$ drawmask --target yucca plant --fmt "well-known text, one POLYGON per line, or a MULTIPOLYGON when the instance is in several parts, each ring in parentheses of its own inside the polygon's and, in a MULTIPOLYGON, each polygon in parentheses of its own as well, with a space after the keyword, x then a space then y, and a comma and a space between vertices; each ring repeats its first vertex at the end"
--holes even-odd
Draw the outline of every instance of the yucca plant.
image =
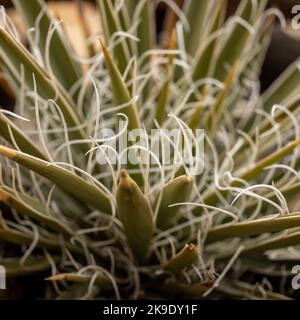
MULTIPOLYGON (((181 8, 179 2, 165 1, 169 7, 163 35, 156 41, 155 14, 159 1, 143 0, 97 0, 102 26, 102 35, 88 35, 87 44, 92 54, 88 59, 79 58, 68 44, 61 24, 52 18, 42 0, 23 1, 13 0, 27 26, 30 51, 21 44, 17 32, 8 16, 1 10, 0 43, 1 70, 16 98, 14 113, 1 109, 0 117, 1 155, 1 177, 0 194, 1 206, 0 235, 1 243, 10 243, 14 253, 10 256, 4 250, 0 264, 6 267, 8 277, 49 275, 45 280, 45 296, 53 298, 132 298, 159 298, 216 297, 286 299, 294 295, 288 283, 282 292, 272 286, 270 279, 278 278, 279 282, 291 274, 292 266, 300 259, 300 213, 290 211, 291 203, 300 193, 298 147, 300 143, 299 118, 299 61, 295 62, 264 94, 260 95, 258 75, 271 35, 274 17, 281 15, 276 9, 266 10, 266 1, 242 0, 235 14, 225 19, 227 1, 186 0, 181 8), (118 125, 122 122, 122 133, 138 129, 148 132, 152 129, 204 130, 204 171, 196 176, 186 165, 164 165, 161 157, 151 153, 150 147, 141 147, 133 141, 126 151, 135 150, 137 159, 147 156, 157 160, 124 165, 112 162, 108 151, 115 152, 106 142, 110 139, 99 134, 103 128, 112 129, 119 137, 118 125)), ((178 146, 173 143, 170 152, 175 158, 178 146)), ((191 139, 191 150, 196 147, 191 139)))

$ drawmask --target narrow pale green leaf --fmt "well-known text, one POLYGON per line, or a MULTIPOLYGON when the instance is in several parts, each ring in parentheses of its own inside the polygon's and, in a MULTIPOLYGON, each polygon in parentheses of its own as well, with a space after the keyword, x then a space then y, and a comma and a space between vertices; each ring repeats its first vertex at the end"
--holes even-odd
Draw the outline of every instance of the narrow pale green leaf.
POLYGON ((137 184, 129 176, 123 169, 120 176, 120 182, 117 189, 116 196, 119 217, 124 227, 125 234, 129 245, 139 262, 144 262, 147 255, 154 230, 154 225, 151 208, 148 200, 142 192, 137 184))
POLYGON ((8 142, 13 145, 13 142, 11 138, 10 131, 10 129, 13 137, 13 138, 17 144, 21 151, 25 152, 33 156, 37 157, 41 159, 46 160, 46 156, 45 156, 31 139, 10 120, 6 117, 4 115, 0 114, 0 136, 2 137, 8 142))
POLYGON ((164 267, 165 270, 177 274, 185 270, 189 270, 193 265, 197 265, 199 257, 199 249, 193 244, 187 244, 181 251, 168 261, 164 267))
MULTIPOLYGON (((294 197, 298 194, 300 193, 300 183, 296 183, 286 187, 280 188, 280 191, 286 200, 289 200, 294 197)), ((257 203, 256 201, 252 201, 248 203, 245 209, 245 215, 251 215, 251 214, 255 209, 257 205, 257 203)), ((274 201, 276 201, 277 197, 275 193, 274 195, 274 192, 263 194, 264 198, 274 201)))
MULTIPOLYGON (((259 257, 257 256, 253 257, 240 257, 242 264, 241 269, 245 271, 252 272, 256 274, 267 276, 278 277, 288 276, 292 276, 292 269, 295 264, 295 261, 291 260, 290 261, 286 260, 286 261, 269 260, 264 257, 259 257)), ((289 248, 283 250, 290 252, 289 248)))
POLYGON ((237 237, 241 238, 259 235, 265 233, 271 233, 283 231, 291 228, 300 227, 300 214, 296 213, 283 216, 276 218, 268 218, 260 219, 252 221, 248 221, 229 225, 218 226, 213 228, 208 231, 207 239, 205 240, 209 243, 225 240, 224 239, 237 237))
MULTIPOLYGON (((13 145, 13 142, 11 138, 10 131, 12 132, 13 138, 22 152, 23 152, 46 161, 47 157, 41 151, 34 142, 19 129, 13 122, 3 115, 0 115, 0 136, 5 139, 9 143, 13 145)), ((81 204, 69 195, 60 190, 56 190, 53 196, 60 207, 65 214, 70 217, 81 217, 86 212, 86 208, 81 204)))
MULTIPOLYGON (((217 63, 215 69, 214 76, 217 80, 224 81, 226 79, 228 72, 226 68, 228 66, 232 67, 235 62, 241 58, 247 47, 250 36, 249 30, 245 28, 245 26, 237 22, 235 22, 217 58, 217 63)), ((256 22, 258 11, 255 10, 256 6, 256 2, 246 0, 242 0, 240 4, 237 15, 247 23, 251 26, 256 22)))
MULTIPOLYGON (((160 206, 158 212, 156 221, 157 227, 161 229, 165 229, 169 226, 180 210, 180 206, 169 207, 170 205, 182 202, 188 201, 191 195, 192 188, 193 184, 193 180, 192 177, 186 176, 180 176, 175 179, 164 186, 162 192, 160 206)), ((156 201, 160 200, 158 194, 156 201)))
POLYGON ((219 128, 220 123, 226 112, 226 100, 232 88, 236 74, 238 65, 239 64, 235 63, 232 69, 228 74, 224 84, 224 89, 218 94, 216 98, 216 102, 214 104, 210 109, 202 123, 202 124, 208 131, 211 137, 212 136, 213 136, 218 128, 219 128))
POLYGON ((162 125, 164 121, 166 113, 170 90, 170 75, 168 74, 166 79, 163 84, 161 90, 159 94, 158 100, 158 104, 157 106, 155 119, 159 125, 162 125))
MULTIPOLYGON (((264 169, 279 161, 294 151, 300 144, 300 140, 296 140, 279 149, 262 159, 249 168, 242 169, 242 172, 238 173, 237 176, 242 179, 248 181, 252 180, 264 171, 264 169)), ((216 192, 213 191, 208 194, 204 196, 204 203, 210 205, 214 205, 217 203, 218 199, 216 192)), ((196 215, 201 214, 203 208, 197 207, 193 211, 196 215)), ((233 187, 241 187, 241 183, 237 180, 230 185, 233 187)), ((219 192, 224 196, 227 192, 223 190, 219 192)))
MULTIPOLYGON (((287 112, 279 109, 274 116, 274 122, 279 124, 282 131, 290 126, 290 119, 288 113, 292 113, 296 111, 300 103, 299 96, 296 96, 294 99, 284 106, 287 108, 288 114, 287 112)), ((261 137, 264 133, 271 129, 273 125, 269 120, 270 119, 266 119, 254 126, 250 132, 250 137, 254 142, 257 135, 261 137)), ((240 149, 240 151, 235 160, 238 163, 243 163, 247 154, 246 150, 251 146, 244 140, 243 146, 240 149)), ((274 140, 272 139, 273 135, 269 135, 268 139, 265 140, 264 145, 266 148, 271 146, 272 148, 274 145, 274 140), (269 145, 265 144, 269 141, 269 145)), ((248 122, 252 124, 256 122, 250 119, 248 122)), ((261 147, 261 151, 263 154, 265 150, 261 147)))
POLYGON ((190 0, 186 0, 184 6, 184 10, 186 14, 187 21, 189 22, 189 30, 186 30, 185 36, 186 48, 187 52, 192 56, 194 56, 197 50, 201 44, 203 39, 205 35, 205 29, 209 21, 210 17, 209 13, 212 8, 212 4, 214 4, 214 1, 190 0))
MULTIPOLYGON (((8 278, 13 277, 26 276, 42 272, 49 270, 51 266, 48 260, 41 256, 31 256, 26 259, 24 264, 20 264, 21 257, 13 258, 0 258, 0 265, 4 266, 6 271, 6 275, 8 278)), ((61 259, 61 257, 52 255, 51 258, 54 262, 58 263, 61 259)))
POLYGON ((129 130, 135 129, 140 127, 140 122, 139 118, 136 104, 133 100, 126 86, 119 70, 112 58, 106 47, 101 43, 103 51, 108 67, 110 76, 111 84, 112 91, 115 104, 118 105, 128 104, 122 111, 128 118, 129 122, 128 127, 129 130))
POLYGON ((1 146, 0 147, 0 153, 30 170, 35 172, 51 181, 56 185, 79 199, 84 203, 92 206, 107 213, 111 212, 111 207, 108 198, 100 188, 86 181, 79 176, 59 166, 53 165, 49 162, 33 157, 24 153, 20 152, 1 146))
MULTIPOLYGON (((288 199, 300 193, 300 183, 296 183, 298 184, 294 184, 290 186, 283 188, 281 191, 283 195, 286 199, 288 199)), ((267 197, 271 199, 273 198, 267 197)), ((274 195, 275 194, 271 195, 274 196, 274 195)))
MULTIPOLYGON (((22 233, 18 231, 10 229, 4 229, 0 227, 0 239, 5 241, 11 243, 19 245, 29 245, 33 242, 34 238, 34 236, 32 233, 31 235, 22 233)), ((37 247, 41 248, 54 249, 58 250, 61 248, 61 244, 56 240, 43 238, 40 235, 37 243, 37 247)))
MULTIPOLYGON (((106 45, 110 45, 110 40, 115 33, 121 31, 121 22, 119 18, 114 9, 115 1, 107 0, 97 0, 100 12, 101 22, 104 33, 106 45)), ((126 68, 127 64, 127 60, 126 51, 129 52, 128 43, 127 41, 122 41, 122 42, 114 46, 113 53, 114 58, 117 63, 119 69, 122 74, 126 68)))
MULTIPOLYGON (((137 46, 137 52, 138 58, 141 58, 143 54, 144 54, 151 49, 155 48, 156 44, 155 43, 156 28, 155 19, 155 4, 153 1, 143 0, 134 0, 136 5, 135 10, 140 13, 138 17, 132 16, 132 23, 136 23, 133 19, 139 19, 139 23, 136 31, 136 35, 139 40, 136 44, 137 46)), ((139 67, 140 73, 146 73, 151 71, 152 56, 148 55, 147 57, 139 60, 139 67)), ((151 92, 151 86, 152 82, 150 80, 145 86, 140 95, 140 99, 143 103, 149 96, 149 92, 151 92)))
MULTIPOLYGON (((88 283, 91 281, 92 277, 91 275, 78 274, 74 273, 62 273, 46 278, 45 280, 54 282, 63 281, 74 283, 78 283, 83 284, 88 283)), ((111 283, 109 279, 105 277, 99 276, 97 276, 94 281, 94 284, 101 287, 105 287, 111 285, 111 283)))
MULTIPOLYGON (((140 56, 144 53, 153 48, 155 43, 155 24, 154 3, 151 1, 144 1, 143 8, 142 6, 140 17, 139 15, 140 22, 137 29, 137 36, 139 40, 137 44, 138 50, 138 55, 140 56)), ((135 0, 135 6, 138 6, 141 0, 135 0)), ((143 60, 149 63, 151 58, 150 56, 149 59, 143 60)))
POLYGON ((5 186, 0 186, 0 203, 2 200, 5 204, 19 212, 19 213, 29 217, 35 220, 57 232, 70 236, 74 235, 74 232, 67 225, 52 217, 47 213, 47 209, 36 199, 34 199, 24 194, 18 194, 13 190, 5 186))
MULTIPOLYGON (((82 71, 79 64, 72 59, 69 49, 66 44, 67 40, 58 30, 55 30, 52 35, 51 42, 49 48, 49 55, 51 67, 51 71, 64 87, 68 92, 74 84, 82 77, 82 71)), ((45 57, 46 53, 47 40, 51 25, 51 17, 44 0, 33 0, 29 1, 17 0, 12 0, 15 6, 27 24, 28 28, 35 28, 37 19, 39 18, 39 22, 38 26, 31 35, 35 37, 37 32, 39 32, 39 37, 38 46, 42 57, 45 57), (42 16, 39 14, 43 12, 42 16)))
POLYGON ((248 168, 241 174, 241 178, 245 180, 249 181, 254 178, 259 174, 267 167, 275 163, 276 163, 288 155, 292 153, 295 149, 299 147, 300 143, 300 140, 296 140, 279 149, 264 158, 256 163, 252 168, 248 168))
MULTIPOLYGON (((195 54, 195 58, 193 64, 192 63, 193 74, 192 76, 194 81, 204 78, 214 71, 215 65, 214 61, 213 61, 215 49, 218 42, 218 38, 214 37, 208 42, 204 48, 202 44, 199 49, 195 54)), ((226 10, 226 1, 219 1, 214 13, 215 17, 211 18, 213 22, 211 28, 209 31, 210 35, 219 30, 220 26, 224 23, 224 21, 226 10)))
POLYGON ((298 84, 300 81, 300 59, 290 65, 281 75, 268 89, 262 96, 262 101, 263 105, 266 110, 270 110, 274 104, 281 104, 284 100, 289 98, 295 95, 300 93, 298 84))
POLYGON ((248 246, 243 250, 243 254, 252 254, 261 253, 266 251, 271 250, 287 247, 300 244, 300 232, 298 232, 290 233, 292 232, 274 237, 268 238, 270 239, 260 241, 254 244, 252 244, 248 246))
MULTIPOLYGON (((275 21, 275 16, 271 16, 266 19, 262 28, 258 28, 255 35, 255 40, 256 46, 260 48, 251 58, 246 60, 246 62, 240 70, 240 74, 238 79, 240 86, 240 90, 236 90, 232 93, 230 101, 230 107, 229 112, 234 113, 239 107, 240 101, 244 99, 244 88, 246 88, 245 83, 249 77, 249 70, 251 70, 251 73, 259 75, 261 72, 272 37, 273 26, 275 21)), ((244 132, 249 132, 252 128, 256 131, 262 120, 255 120, 259 118, 255 112, 250 114, 246 117, 240 122, 239 127, 243 129, 244 132)), ((244 155, 241 151, 238 156, 244 155)))
MULTIPOLYGON (((256 134, 262 135, 262 134, 266 132, 272 128, 272 125, 268 119, 263 120, 259 125, 252 129, 251 134, 251 138, 254 139, 256 134)), ((285 104, 285 108, 286 107, 288 111, 292 113, 296 111, 300 104, 300 100, 299 95, 296 95, 289 103, 285 104)), ((274 121, 280 123, 284 121, 290 123, 290 119, 288 117, 287 112, 286 112, 282 110, 278 110, 274 116, 274 121)))
MULTIPOLYGON (((22 78, 22 67, 23 65, 24 79, 26 84, 30 90, 34 90, 34 75, 37 86, 37 92, 42 98, 49 99, 54 99, 61 110, 62 113, 69 128, 80 127, 81 122, 75 112, 75 108, 64 89, 58 83, 54 83, 44 69, 40 67, 30 53, 4 29, 0 26, 0 57, 13 75, 18 79, 22 78)), ((80 139, 85 138, 84 132, 80 129, 71 131, 69 134, 71 139, 80 139)))
POLYGON ((134 14, 136 7, 137 1, 139 0, 125 0, 126 4, 127 11, 129 16, 130 17, 132 18, 134 14))
POLYGON ((195 132, 196 129, 199 128, 199 124, 201 123, 201 116, 205 102, 206 99, 208 94, 208 86, 204 86, 202 93, 200 97, 199 102, 196 106, 194 110, 188 123, 189 128, 195 132))
MULTIPOLYGON (((168 55, 168 61, 165 67, 166 73, 163 85, 162 86, 158 96, 158 102, 156 114, 156 119, 159 125, 162 125, 164 121, 167 109, 167 106, 170 95, 170 85, 173 77, 174 67, 173 63, 174 57, 174 55, 168 55)), ((170 41, 170 45, 169 49, 171 50, 175 50, 176 48, 176 36, 175 32, 173 32, 170 41)))

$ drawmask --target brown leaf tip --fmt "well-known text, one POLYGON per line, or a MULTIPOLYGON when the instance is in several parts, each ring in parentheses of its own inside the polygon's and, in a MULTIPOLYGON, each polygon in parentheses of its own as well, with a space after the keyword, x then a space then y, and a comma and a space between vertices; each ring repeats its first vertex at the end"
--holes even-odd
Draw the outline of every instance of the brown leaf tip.
POLYGON ((195 251, 197 251, 197 246, 193 244, 187 244, 186 247, 186 249, 192 252, 195 251))
POLYGON ((98 38, 100 43, 101 48, 106 60, 110 57, 109 54, 109 52, 102 39, 100 37, 98 38))
POLYGON ((9 198, 9 194, 2 189, 0 189, 0 201, 7 201, 9 198))
POLYGON ((61 281, 66 279, 67 275, 66 273, 64 273, 60 274, 54 275, 44 279, 44 280, 49 281, 61 281))
POLYGON ((120 172, 120 185, 125 188, 130 188, 131 186, 131 179, 129 175, 128 174, 125 169, 122 169, 120 172))
POLYGON ((125 169, 121 169, 120 174, 120 179, 125 179, 129 176, 128 175, 125 169))
POLYGON ((13 150, 4 146, 0 146, 0 154, 1 154, 6 157, 10 158, 14 158, 16 155, 16 151, 13 150))
POLYGON ((182 180, 184 182, 182 183, 189 184, 193 182, 193 178, 190 176, 184 176, 182 180))

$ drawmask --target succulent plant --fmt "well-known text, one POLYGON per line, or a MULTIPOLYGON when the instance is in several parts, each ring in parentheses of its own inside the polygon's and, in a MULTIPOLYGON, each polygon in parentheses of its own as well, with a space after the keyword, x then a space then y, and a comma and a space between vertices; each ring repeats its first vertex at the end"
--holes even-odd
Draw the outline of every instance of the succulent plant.
MULTIPOLYGON (((0 199, 1 203, 0 243, 9 243, 14 250, 3 251, 0 264, 5 266, 8 277, 29 276, 45 277, 45 296, 53 298, 155 298, 217 297, 287 299, 294 293, 287 283, 286 290, 273 289, 269 280, 276 276, 280 281, 291 274, 292 266, 300 257, 300 215, 291 203, 300 193, 298 147, 300 143, 299 118, 299 61, 293 64, 261 95, 258 76, 270 39, 274 17, 281 17, 279 10, 265 8, 267 1, 242 0, 235 14, 225 19, 226 1, 208 1, 186 0, 182 8, 171 0, 165 1, 169 9, 163 34, 156 40, 155 13, 159 2, 147 0, 97 0, 102 26, 102 35, 87 37, 87 46, 98 48, 88 59, 79 58, 69 45, 61 24, 52 18, 42 0, 23 1, 13 0, 28 28, 29 50, 22 44, 9 17, 1 10, 0 43, 1 71, 16 98, 14 112, 0 109, 1 165, 0 199), (185 163, 165 166, 160 155, 152 154, 150 147, 142 147, 133 140, 126 151, 134 150, 138 164, 113 163, 109 155, 113 148, 105 142, 111 139, 98 134, 104 128, 116 131, 120 123, 126 124, 120 129, 123 133, 138 129, 181 130, 204 130, 204 168, 202 174, 194 174, 185 163), (140 161, 142 156, 149 156, 148 163, 140 161), (150 156, 158 162, 152 163, 150 156)), ((175 159, 178 146, 172 143, 171 154, 175 159)), ((196 147, 193 138, 190 147, 193 151, 196 147)))

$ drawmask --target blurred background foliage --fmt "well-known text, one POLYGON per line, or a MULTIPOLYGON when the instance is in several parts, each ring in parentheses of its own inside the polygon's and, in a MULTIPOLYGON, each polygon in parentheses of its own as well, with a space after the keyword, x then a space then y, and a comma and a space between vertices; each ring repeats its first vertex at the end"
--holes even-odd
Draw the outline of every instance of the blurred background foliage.
MULTIPOLYGON (((299 0, 270 0, 268 6, 279 8, 283 13, 287 20, 287 30, 282 30, 278 22, 274 28, 272 40, 263 65, 260 78, 261 82, 261 90, 263 91, 294 61, 300 56, 300 30, 293 30, 290 26, 290 21, 293 17, 292 6, 299 4, 299 0)), ((80 10, 82 10, 89 27, 95 33, 100 32, 100 24, 97 12, 94 8, 95 0, 52 0, 48 1, 53 14, 60 20, 65 20, 64 26, 66 27, 66 31, 70 36, 73 46, 79 55, 83 57, 88 56, 87 47, 83 45, 84 39, 84 33, 81 29, 80 16, 80 10)), ((6 8, 19 28, 19 32, 25 34, 25 30, 20 19, 13 8, 11 0, 0 0, 0 4, 6 8)), ((13 104, 10 93, 9 88, 3 79, 0 78, 0 95, 4 106, 12 106, 13 104)), ((156 19, 157 20, 158 32, 157 36, 159 37, 163 29, 168 27, 163 25, 163 19, 166 13, 166 5, 161 1, 156 19)), ((235 10, 241 0, 230 0, 227 15, 230 16, 235 10)), ((178 6, 182 6, 185 0, 174 0, 178 6)))

